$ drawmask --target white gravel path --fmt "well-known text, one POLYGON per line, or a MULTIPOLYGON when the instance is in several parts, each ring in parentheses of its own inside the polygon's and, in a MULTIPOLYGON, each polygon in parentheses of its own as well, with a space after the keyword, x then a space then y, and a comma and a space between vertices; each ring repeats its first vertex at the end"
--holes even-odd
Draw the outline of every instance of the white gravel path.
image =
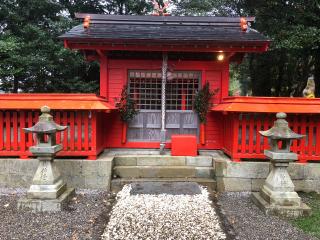
POLYGON ((186 195, 162 194, 131 194, 132 185, 129 184, 124 186, 117 196, 117 202, 112 211, 110 220, 102 237, 103 240, 115 240, 119 239, 123 240, 128 239, 133 240, 138 239, 142 239, 146 240, 150 239, 195 239, 199 240, 204 239, 210 239, 215 240, 226 239, 226 235, 222 229, 221 224, 209 198, 209 192, 200 186, 200 194, 186 195))

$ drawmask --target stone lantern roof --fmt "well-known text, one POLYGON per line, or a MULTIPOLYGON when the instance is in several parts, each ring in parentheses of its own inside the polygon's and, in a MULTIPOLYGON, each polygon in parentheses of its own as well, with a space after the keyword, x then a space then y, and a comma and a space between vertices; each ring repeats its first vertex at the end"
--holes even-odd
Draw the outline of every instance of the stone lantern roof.
POLYGON ((42 113, 39 117, 39 121, 33 126, 29 128, 24 128, 25 132, 40 133, 48 134, 51 133, 59 132, 64 130, 68 127, 66 126, 62 126, 54 122, 53 119, 52 115, 50 115, 50 109, 48 106, 45 106, 41 107, 41 113, 42 113))
POLYGON ((259 133, 263 136, 267 137, 274 140, 289 139, 300 139, 304 137, 304 135, 301 135, 294 132, 289 128, 288 123, 285 119, 287 116, 287 114, 282 112, 278 113, 276 115, 277 120, 274 122, 274 126, 270 129, 265 131, 259 131, 259 133))

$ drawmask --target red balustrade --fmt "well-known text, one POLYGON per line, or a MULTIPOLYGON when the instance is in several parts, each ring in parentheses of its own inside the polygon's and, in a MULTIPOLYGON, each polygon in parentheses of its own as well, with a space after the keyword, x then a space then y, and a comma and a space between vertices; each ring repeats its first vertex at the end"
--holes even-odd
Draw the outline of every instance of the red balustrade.
MULTIPOLYGON (((89 158, 87 159, 96 159, 97 155, 104 149, 103 143, 102 134, 97 134, 97 125, 102 126, 102 114, 104 113, 93 111, 53 111, 54 120, 59 124, 68 126, 68 129, 62 132, 57 133, 57 142, 63 144, 63 150, 57 154, 60 156, 84 156, 89 158)), ((18 156, 21 158, 27 158, 32 155, 28 148, 36 143, 34 137, 31 132, 26 134, 23 130, 23 128, 32 126, 38 121, 39 113, 38 111, 25 110, 19 111, 3 110, 5 111, 0 111, 0 156, 18 156)))
MULTIPOLYGON (((266 130, 272 127, 275 119, 275 114, 251 113, 230 113, 224 116, 224 134, 223 150, 235 161, 239 161, 242 159, 266 159, 263 153, 264 149, 269 149, 268 139, 261 136, 258 131, 261 130, 266 130)), ((300 140, 294 140, 292 144, 291 150, 297 153, 299 158, 299 162, 303 162, 316 160, 320 160, 320 115, 316 114, 289 114, 287 120, 292 130, 298 133, 305 135, 306 137, 300 140)))

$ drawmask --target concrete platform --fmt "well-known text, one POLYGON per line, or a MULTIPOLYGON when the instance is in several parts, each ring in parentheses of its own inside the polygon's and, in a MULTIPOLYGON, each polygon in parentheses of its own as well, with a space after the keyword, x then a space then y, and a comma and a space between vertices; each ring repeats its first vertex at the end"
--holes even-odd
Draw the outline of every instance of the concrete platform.
MULTIPOLYGON (((271 168, 270 162, 258 160, 256 161, 249 161, 233 162, 225 154, 219 154, 221 155, 213 158, 215 169, 215 178, 217 182, 217 192, 231 192, 249 191, 255 192, 260 190, 266 179, 271 168)), ((313 191, 320 192, 320 162, 300 163, 289 163, 288 172, 295 186, 295 191, 311 192, 313 191)))
POLYGON ((296 218, 304 216, 308 216, 311 215, 311 208, 302 202, 300 206, 275 206, 271 205, 262 198, 258 192, 254 192, 256 193, 252 193, 251 199, 265 214, 270 215, 274 215, 283 217, 288 218, 296 218))
POLYGON ((64 210, 67 206, 71 198, 75 196, 75 192, 74 188, 67 188, 65 192, 61 194, 59 198, 57 199, 32 199, 24 197, 18 200, 18 209, 21 210, 26 209, 30 209, 34 212, 55 212, 64 210))
POLYGON ((124 178, 120 178, 116 179, 111 180, 111 191, 116 192, 120 191, 125 184, 138 183, 146 182, 159 183, 168 183, 172 182, 189 183, 196 183, 203 186, 207 187, 211 191, 215 191, 216 189, 216 182, 214 179, 208 178, 136 178, 132 179, 124 178))
MULTIPOLYGON (((102 153, 97 160, 77 159, 55 159, 55 162, 60 172, 62 177, 68 186, 76 188, 101 189, 109 190, 112 173, 113 163, 113 156, 110 156, 106 153, 102 153)), ((31 159, 25 160, 14 158, 0 158, 0 187, 22 187, 29 188, 38 165, 38 159, 31 159)))

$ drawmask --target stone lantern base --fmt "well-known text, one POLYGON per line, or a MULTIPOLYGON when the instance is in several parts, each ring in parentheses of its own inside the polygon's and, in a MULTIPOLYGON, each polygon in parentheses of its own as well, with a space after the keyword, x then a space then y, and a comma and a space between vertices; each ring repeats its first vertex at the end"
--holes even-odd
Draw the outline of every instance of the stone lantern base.
POLYGON ((308 216, 312 213, 310 207, 305 204, 301 202, 302 203, 298 206, 288 206, 272 205, 265 200, 265 199, 261 197, 260 193, 257 192, 252 194, 252 199, 253 201, 265 214, 270 215, 274 215, 283 217, 288 218, 295 218, 303 216, 308 216))
POLYGON ((306 205, 307 204, 302 203, 301 199, 298 195, 294 190, 294 185, 287 170, 290 161, 298 159, 296 153, 286 153, 284 154, 267 150, 265 150, 265 155, 271 159, 272 169, 259 193, 253 193, 252 198, 253 202, 266 214, 271 215, 276 215, 289 218, 294 218, 311 214, 311 208, 306 205))
POLYGON ((44 157, 39 157, 39 164, 36 172, 33 179, 32 184, 29 189, 26 197, 19 200, 18 203, 18 209, 22 209, 27 208, 31 209, 36 212, 49 211, 60 211, 64 209, 68 202, 75 194, 74 188, 67 188, 67 186, 64 182, 57 167, 55 163, 52 155, 44 157))
POLYGON ((64 210, 68 204, 71 199, 71 198, 75 196, 75 192, 74 188, 67 188, 58 198, 54 199, 34 199, 25 197, 18 200, 18 209, 30 209, 34 212, 55 212, 64 210))

